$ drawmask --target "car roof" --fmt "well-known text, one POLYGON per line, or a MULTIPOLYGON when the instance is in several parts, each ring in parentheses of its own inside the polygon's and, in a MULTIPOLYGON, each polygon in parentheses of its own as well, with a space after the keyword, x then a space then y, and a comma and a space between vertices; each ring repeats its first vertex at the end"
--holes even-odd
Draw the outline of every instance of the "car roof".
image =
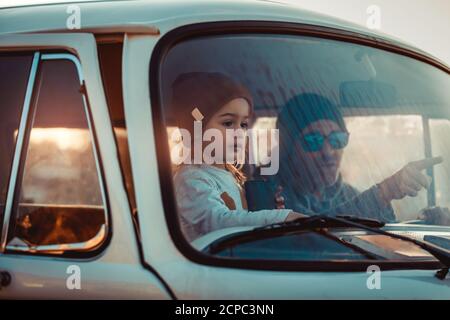
POLYGON ((0 10, 0 33, 35 32, 40 30, 59 29, 65 26, 66 19, 69 15, 66 11, 68 5, 75 4, 80 7, 82 14, 82 24, 99 26, 123 23, 137 23, 156 26, 164 20, 183 17, 195 17, 203 21, 202 17, 209 16, 211 21, 229 20, 218 16, 233 16, 237 19, 245 15, 249 20, 258 20, 258 16, 271 16, 275 18, 282 17, 289 22, 291 17, 296 21, 300 21, 317 25, 338 27, 348 30, 357 31, 368 34, 381 34, 364 28, 358 25, 343 20, 302 9, 298 6, 282 2, 265 0, 218 0, 214 1, 200 0, 120 0, 116 1, 95 1, 55 3, 4 8, 0 10))
POLYGON ((303 9, 298 5, 269 0, 135 0, 130 1, 121 0, 117 1, 107 1, 69 2, 4 8, 0 9, 0 34, 61 31, 68 32, 79 32, 80 30, 67 30, 66 21, 70 14, 67 10, 69 5, 74 4, 80 8, 81 16, 81 29, 90 30, 114 26, 131 27, 146 27, 148 32, 152 30, 157 34, 166 32, 165 27, 169 26, 173 27, 201 22, 230 21, 246 20, 255 21, 278 21, 300 23, 324 27, 334 28, 357 33, 399 46, 416 52, 429 57, 445 65, 445 64, 429 54, 403 41, 387 35, 344 20, 303 9), (171 26, 170 21, 177 21, 171 26))

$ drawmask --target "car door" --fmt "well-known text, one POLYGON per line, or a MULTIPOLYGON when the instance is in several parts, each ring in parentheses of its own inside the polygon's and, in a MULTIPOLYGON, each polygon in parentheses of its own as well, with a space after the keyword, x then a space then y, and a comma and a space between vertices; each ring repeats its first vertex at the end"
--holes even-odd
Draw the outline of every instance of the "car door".
POLYGON ((118 155, 103 88, 97 53, 97 44, 92 34, 25 34, 0 36, 0 88, 2 104, 0 126, 1 132, 1 214, 0 268, 2 279, 0 298, 146 298, 163 299, 170 298, 167 288, 149 266, 144 264, 140 258, 139 245, 131 217, 130 207, 121 174, 118 155))

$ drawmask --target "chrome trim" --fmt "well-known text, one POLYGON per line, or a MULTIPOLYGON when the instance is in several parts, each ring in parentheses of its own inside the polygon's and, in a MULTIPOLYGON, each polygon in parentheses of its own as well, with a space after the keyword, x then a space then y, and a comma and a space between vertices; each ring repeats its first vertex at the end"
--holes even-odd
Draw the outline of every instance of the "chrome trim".
MULTIPOLYGON (((101 227, 97 235, 85 242, 66 244, 35 246, 6 245, 6 236, 5 239, 5 246, 6 250, 35 253, 45 253, 60 254, 67 251, 88 251, 100 246, 104 240, 106 240, 109 229, 109 215, 106 197, 104 182, 98 155, 96 142, 90 115, 86 98, 85 93, 82 93, 83 103, 85 115, 87 121, 90 134, 92 149, 95 161, 101 194, 103 203, 102 207, 104 211, 105 222, 101 227)), ((80 85, 84 85, 84 81, 81 64, 77 57, 71 54, 61 53, 41 54, 41 60, 70 60, 76 67, 80 83, 80 85)))
MULTIPOLYGON (((85 93, 82 93, 85 114, 89 129, 93 152, 94 157, 101 191, 103 206, 105 209, 105 224, 108 230, 109 229, 107 206, 105 188, 103 182, 103 176, 101 170, 100 162, 98 157, 96 141, 91 121, 90 113, 89 111, 85 93)), ((76 67, 80 82, 80 85, 84 85, 84 77, 83 77, 81 64, 77 57, 71 54, 43 54, 41 60, 62 60, 64 59, 72 61, 76 67)))
POLYGON ((78 75, 80 80, 80 84, 82 84, 84 80, 82 73, 82 68, 80 63, 77 57, 72 54, 60 53, 51 53, 49 54, 42 54, 41 59, 42 60, 68 60, 74 63, 75 67, 76 65, 78 75))
POLYGON ((22 109, 22 113, 18 130, 12 165, 10 173, 10 180, 8 186, 7 195, 4 212, 4 216, 1 235, 0 246, 0 254, 5 251, 7 240, 11 216, 12 207, 14 199, 14 194, 19 166, 26 127, 31 101, 39 60, 40 54, 39 52, 35 52, 32 62, 23 105, 22 109))

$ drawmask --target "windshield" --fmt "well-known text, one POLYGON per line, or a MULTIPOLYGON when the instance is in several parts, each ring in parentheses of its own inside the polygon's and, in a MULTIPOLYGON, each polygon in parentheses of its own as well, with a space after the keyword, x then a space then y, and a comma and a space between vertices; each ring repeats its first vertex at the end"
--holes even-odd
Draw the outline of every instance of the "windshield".
MULTIPOLYGON (((450 141, 450 79, 447 73, 423 62, 391 52, 356 44, 312 37, 274 34, 235 34, 193 38, 178 43, 170 49, 162 61, 160 77, 160 91, 172 167, 173 183, 181 230, 189 242, 211 236, 211 241, 233 233, 233 227, 256 227, 292 220, 303 215, 352 216, 377 220, 390 224, 406 223, 414 228, 450 225, 450 141)), ((303 232, 274 241, 258 240, 243 243, 231 251, 249 253, 259 257, 284 256, 289 246, 308 237, 309 256, 318 256, 331 250, 330 260, 344 255, 356 260, 364 253, 328 244, 331 240, 319 234, 307 235, 303 232), (274 246, 281 250, 274 253, 274 246)), ((352 233, 350 242, 391 250, 398 243, 373 236, 352 233)), ((289 259, 301 259, 301 250, 289 259)), ((447 230, 440 229, 443 238, 448 237, 447 230)), ((349 236, 338 230, 341 238, 349 236)))

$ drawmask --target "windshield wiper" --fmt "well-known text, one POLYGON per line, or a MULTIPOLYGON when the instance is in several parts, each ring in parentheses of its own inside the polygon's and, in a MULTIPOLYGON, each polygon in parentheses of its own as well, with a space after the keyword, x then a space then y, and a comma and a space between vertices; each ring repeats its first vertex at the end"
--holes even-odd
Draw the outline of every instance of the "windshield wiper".
POLYGON ((339 215, 334 219, 330 219, 331 217, 323 215, 314 215, 300 218, 286 222, 283 222, 272 224, 267 225, 253 229, 253 231, 258 231, 274 229, 281 228, 286 228, 288 229, 292 227, 296 230, 300 228, 308 229, 309 228, 322 228, 345 227, 349 227, 348 223, 351 222, 374 228, 379 228, 384 227, 385 223, 381 221, 375 219, 363 218, 358 217, 349 215, 339 215))
POLYGON ((346 219, 343 224, 342 221, 334 221, 327 219, 322 219, 327 216, 318 215, 313 216, 308 216, 287 222, 283 222, 271 224, 249 230, 236 233, 229 235, 218 240, 209 245, 210 253, 215 253, 230 247, 236 244, 257 239, 264 239, 268 235, 272 236, 277 233, 284 234, 291 232, 296 232, 304 230, 319 232, 324 236, 330 239, 354 250, 364 255, 370 259, 379 259, 379 256, 361 248, 330 233, 327 228, 349 227, 347 221, 353 221, 364 224, 371 227, 379 228, 385 226, 384 222, 372 219, 361 218, 353 216, 340 216, 341 218, 346 219))
MULTIPOLYGON (((328 228, 350 227, 365 230, 370 232, 413 243, 429 253, 437 259, 444 267, 436 273, 436 277, 442 280, 448 275, 450 264, 450 252, 433 244, 404 236, 388 232, 380 229, 385 224, 381 221, 350 216, 339 216, 333 217, 322 215, 313 215, 315 216, 303 217, 287 222, 272 224, 235 234, 223 239, 218 243, 212 244, 211 249, 216 249, 230 246, 244 239, 253 238, 263 238, 267 235, 277 233, 282 233, 306 230, 325 230, 328 228)), ((329 238, 349 246, 355 247, 335 236, 329 238)), ((371 255, 368 251, 366 255, 371 255)))

